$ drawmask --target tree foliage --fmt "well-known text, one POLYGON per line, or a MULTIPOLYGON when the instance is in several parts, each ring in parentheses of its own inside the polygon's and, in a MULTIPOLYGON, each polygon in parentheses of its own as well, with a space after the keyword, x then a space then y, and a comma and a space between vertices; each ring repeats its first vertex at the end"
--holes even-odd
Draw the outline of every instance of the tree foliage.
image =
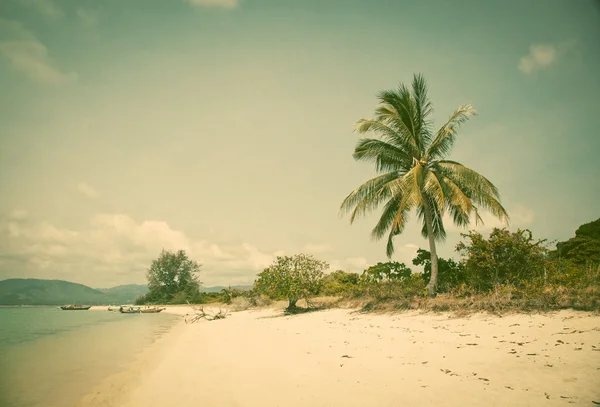
POLYGON ((384 263, 378 262, 378 263, 366 269, 361 276, 361 282, 369 283, 392 282, 398 282, 410 277, 412 271, 403 263, 402 263, 392 261, 384 263))
POLYGON ((462 255, 466 270, 470 274, 471 284, 481 290, 491 289, 498 285, 505 284, 519 285, 522 281, 529 280, 539 277, 543 277, 546 264, 548 251, 545 240, 535 240, 530 230, 518 230, 512 233, 505 229, 494 228, 487 240, 480 233, 472 231, 466 234, 460 234, 466 241, 461 241, 455 249, 462 255))
POLYGON ((149 292, 138 301, 138 303, 185 303, 188 301, 192 303, 197 303, 201 301, 200 282, 198 278, 198 274, 201 266, 195 261, 190 259, 184 250, 180 250, 176 252, 167 251, 163 250, 158 258, 153 260, 147 272, 147 277, 149 292))
POLYGON ((301 299, 309 300, 310 297, 318 294, 321 288, 324 272, 329 266, 326 262, 315 259, 312 255, 299 254, 292 256, 278 256, 272 265, 266 268, 259 274, 257 279, 254 284, 255 291, 266 295, 272 298, 286 298, 289 302, 288 308, 295 308, 298 300, 301 299))
MULTIPOLYGON (((468 283, 468 276, 465 268, 463 264, 452 259, 438 258, 439 271, 438 280, 438 288, 439 292, 447 292, 461 284, 468 283)), ((431 254, 429 251, 419 248, 417 252, 417 256, 412 260, 413 264, 424 267, 423 278, 427 281, 429 281, 431 274, 431 254)))
POLYGON ((325 275, 322 281, 322 287, 320 294, 332 296, 343 295, 352 291, 355 286, 359 283, 360 276, 356 273, 350 273, 340 270, 336 270, 335 272, 325 275))
POLYGON ((578 265, 591 265, 600 263, 600 219, 594 221, 580 226, 575 233, 575 237, 564 242, 560 242, 556 244, 557 250, 552 254, 564 259, 569 260, 578 265))
POLYGON ((349 194, 341 204, 341 212, 351 212, 350 223, 383 205, 381 217, 371 233, 373 238, 380 239, 387 235, 386 253, 390 259, 394 251, 393 238, 403 232, 411 212, 415 211, 422 226, 422 235, 429 239, 432 267, 431 278, 427 288, 432 296, 436 291, 438 266, 435 242, 444 240, 447 234, 442 220, 445 213, 449 214, 455 224, 462 227, 468 226, 473 216, 476 222, 481 221, 480 210, 487 210, 500 219, 508 223, 508 216, 500 201, 498 189, 485 177, 460 163, 448 159, 457 136, 459 127, 476 113, 470 105, 459 106, 437 132, 433 130, 431 116, 433 109, 428 97, 425 79, 420 75, 415 75, 410 89, 402 83, 396 91, 382 91, 378 96, 380 102, 373 119, 360 119, 354 127, 359 134, 374 133, 379 138, 362 138, 357 143, 354 154, 356 160, 374 163, 378 176, 367 181, 349 194))

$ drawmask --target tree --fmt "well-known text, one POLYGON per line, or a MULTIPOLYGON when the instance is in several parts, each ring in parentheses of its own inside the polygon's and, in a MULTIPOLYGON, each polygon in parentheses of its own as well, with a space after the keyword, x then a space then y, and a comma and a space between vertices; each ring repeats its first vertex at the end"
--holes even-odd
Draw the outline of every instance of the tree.
POLYGON ((326 262, 317 260, 313 256, 304 254, 299 254, 292 256, 278 256, 272 265, 266 268, 258 275, 258 279, 254 282, 254 287, 257 292, 262 293, 273 298, 285 298, 289 300, 288 309, 292 309, 296 308, 296 304, 299 299, 304 299, 308 300, 310 296, 318 294, 321 287, 324 271, 330 267, 326 262))
POLYGON ((564 242, 558 242, 556 246, 557 250, 552 252, 553 256, 562 258, 573 262, 578 265, 598 265, 600 262, 600 219, 582 225, 576 230, 574 238, 571 238, 564 242))
POLYGON ((455 249, 463 256, 465 267, 471 279, 471 283, 481 290, 489 290, 500 284, 520 285, 524 281, 531 281, 536 278, 543 278, 545 273, 545 267, 548 263, 548 252, 545 240, 535 240, 530 230, 519 230, 513 233, 505 229, 494 228, 487 240, 480 233, 472 231, 466 234, 461 234, 465 241, 461 241, 455 249))
POLYGON ((145 297, 146 301, 169 303, 173 301, 180 303, 187 301, 194 302, 198 302, 200 295, 200 283, 197 276, 200 270, 200 264, 188 258, 187 253, 183 250, 172 252, 163 250, 158 259, 153 260, 151 265, 147 272, 147 276, 149 292, 145 297))
POLYGON ((433 132, 430 117, 433 107, 428 99, 425 79, 420 75, 415 75, 412 84, 412 91, 401 83, 397 91, 383 91, 378 94, 380 105, 375 109, 375 119, 361 119, 355 125, 355 130, 361 134, 373 131, 379 138, 363 138, 358 141, 353 154, 357 161, 373 162, 379 175, 361 185, 347 196, 342 203, 341 212, 351 212, 351 223, 361 216, 376 209, 385 202, 381 216, 372 233, 372 237, 378 240, 388 234, 386 253, 390 259, 394 252, 393 239, 404 230, 411 212, 415 210, 422 225, 422 235, 429 240, 432 266, 431 278, 427 286, 429 295, 434 295, 437 287, 438 269, 436 242, 443 241, 446 235, 442 219, 447 212, 457 226, 467 227, 473 215, 477 224, 481 221, 480 210, 487 210, 503 221, 508 222, 508 216, 500 201, 498 190, 489 180, 475 171, 455 161, 447 159, 456 138, 459 126, 476 113, 470 105, 460 106, 437 132, 433 132))
MULTIPOLYGON (((438 292, 447 292, 453 287, 455 287, 463 283, 468 283, 468 277, 464 266, 461 262, 457 262, 452 259, 444 259, 438 256, 438 292)), ((417 256, 411 261, 415 265, 422 265, 424 268, 423 277, 426 281, 430 281, 432 268, 431 255, 429 251, 419 248, 417 252, 417 256)))
POLYGON ((361 281, 369 283, 392 282, 397 282, 410 277, 412 271, 403 263, 389 261, 385 263, 380 262, 366 269, 361 276, 361 281))

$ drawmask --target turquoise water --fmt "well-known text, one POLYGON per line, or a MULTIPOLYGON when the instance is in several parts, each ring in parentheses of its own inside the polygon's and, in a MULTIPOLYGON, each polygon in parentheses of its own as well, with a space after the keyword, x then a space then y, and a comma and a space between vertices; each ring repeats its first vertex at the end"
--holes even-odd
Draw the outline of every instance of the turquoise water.
POLYGON ((79 400, 106 377, 121 370, 134 360, 136 353, 153 342, 167 332, 179 321, 178 317, 166 314, 123 314, 105 311, 63 311, 54 307, 0 308, 0 407, 67 407, 76 405, 79 400))

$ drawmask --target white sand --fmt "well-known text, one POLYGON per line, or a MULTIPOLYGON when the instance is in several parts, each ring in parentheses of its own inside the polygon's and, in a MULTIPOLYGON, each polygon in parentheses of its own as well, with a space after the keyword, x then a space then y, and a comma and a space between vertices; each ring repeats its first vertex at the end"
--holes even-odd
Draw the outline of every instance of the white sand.
MULTIPOLYGON (((407 314, 385 315, 359 314, 344 310, 333 310, 287 317, 274 317, 276 311, 247 311, 231 314, 227 319, 181 326, 165 350, 144 370, 124 400, 112 404, 105 398, 103 405, 134 407, 186 407, 281 406, 290 407, 345 406, 593 406, 592 401, 600 402, 600 317, 571 311, 542 315, 512 315, 501 318, 487 315, 476 315, 466 318, 453 319, 448 315, 429 315, 407 314)), ((170 307, 164 312, 184 314, 189 310, 185 307, 170 307)))

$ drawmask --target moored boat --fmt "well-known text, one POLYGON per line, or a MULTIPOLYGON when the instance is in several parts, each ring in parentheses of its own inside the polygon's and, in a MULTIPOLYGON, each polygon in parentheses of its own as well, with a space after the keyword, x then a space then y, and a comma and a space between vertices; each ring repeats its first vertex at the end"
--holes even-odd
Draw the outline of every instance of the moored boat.
POLYGON ((145 308, 140 311, 142 313, 159 313, 165 309, 167 308, 149 307, 149 308, 145 308))
POLYGON ((60 307, 60 309, 65 310, 88 310, 92 307, 91 306, 79 305, 74 305, 68 304, 70 305, 65 305, 60 307))
POLYGON ((119 312, 122 313, 140 313, 141 311, 140 307, 125 307, 121 306, 119 309, 119 312))

